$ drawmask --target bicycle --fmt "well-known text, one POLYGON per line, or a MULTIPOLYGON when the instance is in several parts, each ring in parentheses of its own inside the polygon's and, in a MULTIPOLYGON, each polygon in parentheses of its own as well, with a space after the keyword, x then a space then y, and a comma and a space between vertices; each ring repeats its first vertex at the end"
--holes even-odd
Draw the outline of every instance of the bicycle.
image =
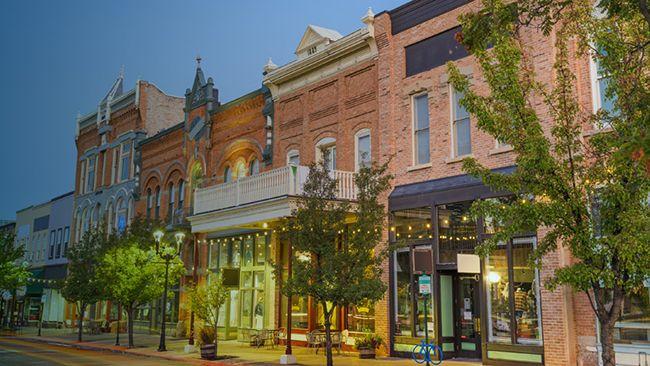
POLYGON ((420 344, 414 346, 412 353, 412 357, 415 362, 419 364, 422 364, 426 362, 427 365, 440 365, 443 360, 443 353, 441 347, 433 343, 429 344, 422 340, 420 344), (438 354, 438 360, 432 359, 438 354))

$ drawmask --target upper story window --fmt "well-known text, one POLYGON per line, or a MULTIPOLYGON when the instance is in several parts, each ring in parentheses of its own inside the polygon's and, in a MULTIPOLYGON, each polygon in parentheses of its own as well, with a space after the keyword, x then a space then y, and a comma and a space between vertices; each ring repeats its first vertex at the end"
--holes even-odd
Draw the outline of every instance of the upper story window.
POLYGON ((80 194, 81 194, 85 193, 86 171, 86 160, 82 160, 81 162, 80 160, 79 175, 79 190, 80 194))
POLYGON ((414 164, 415 165, 420 165, 430 163, 430 148, 429 117, 428 94, 421 94, 413 97, 412 101, 413 117, 414 164))
POLYGON ((155 213, 154 215, 155 219, 159 219, 160 217, 160 209, 161 201, 160 186, 156 187, 156 192, 155 201, 156 199, 155 213))
POLYGON ((324 161, 325 167, 329 170, 336 170, 336 140, 333 138, 324 138, 317 143, 316 148, 316 156, 318 161, 324 161))
POLYGON ((118 233, 122 233, 126 229, 127 223, 127 209, 125 201, 122 197, 117 201, 116 208, 116 228, 118 233))
POLYGON ((452 133, 453 137, 452 141, 453 155, 455 157, 459 157, 471 154, 472 150, 471 145, 470 118, 469 114, 465 108, 460 103, 460 101, 463 97, 463 93, 456 91, 450 86, 452 95, 451 102, 452 133))
POLYGON ((244 159, 240 159, 236 162, 235 166, 235 170, 233 176, 233 178, 237 179, 242 178, 246 176, 248 172, 248 168, 244 159))
POLYGON ((131 169, 131 155, 132 145, 130 141, 129 141, 122 144, 121 148, 120 169, 120 181, 124 181, 130 179, 131 169))
POLYGON ((153 206, 153 198, 151 188, 148 188, 147 191, 147 198, 146 215, 147 219, 151 218, 151 210, 153 206))
POLYGON ((287 164, 289 165, 293 165, 297 166, 300 165, 300 155, 298 150, 290 150, 287 154, 287 164))
POLYGON ((316 53, 317 51, 317 46, 313 46, 308 49, 308 55, 311 55, 316 53))
POLYGON ((170 183, 168 187, 168 201, 169 199, 168 206, 168 215, 170 222, 173 222, 174 210, 175 196, 175 192, 173 183, 170 183))
POLYGON ((456 39, 455 35, 462 29, 458 26, 418 42, 405 47, 406 69, 406 77, 411 76, 443 65, 447 62, 459 59, 468 55, 467 51, 456 39))
POLYGON ((362 167, 366 167, 370 166, 371 162, 371 137, 369 129, 363 129, 355 134, 355 170, 358 171, 362 167))
POLYGON ((607 96, 607 91, 611 78, 603 69, 599 60, 595 57, 591 57, 590 67, 592 86, 592 97, 594 114, 602 109, 610 114, 610 115, 614 113, 616 99, 617 99, 615 95, 610 97, 607 96))
POLYGON ((64 238, 63 237, 63 229, 59 228, 57 231, 56 240, 56 252, 55 256, 56 258, 60 258, 61 256, 62 246, 64 238))
POLYGON ((95 177, 95 173, 96 157, 94 156, 87 159, 87 163, 86 184, 86 192, 92 192, 94 189, 95 177))
POLYGON ((62 256, 65 257, 67 253, 68 248, 70 239, 70 227, 66 227, 64 228, 63 239, 64 237, 63 251, 62 256))
POLYGON ((182 209, 185 207, 184 206, 185 186, 184 181, 181 179, 178 184, 178 208, 182 209))
POLYGON ((259 173, 259 161, 255 158, 253 158, 249 163, 249 175, 254 175, 259 173))
POLYGON ((113 149, 112 163, 111 172, 111 183, 113 184, 118 182, 119 178, 118 174, 119 170, 119 155, 120 147, 118 147, 113 149))
POLYGON ((224 175, 223 177, 224 183, 227 183, 231 181, 231 171, 229 166, 226 166, 224 169, 224 175))
POLYGON ((48 259, 53 259, 54 257, 55 248, 56 234, 56 230, 52 230, 50 231, 49 242, 49 252, 48 259))

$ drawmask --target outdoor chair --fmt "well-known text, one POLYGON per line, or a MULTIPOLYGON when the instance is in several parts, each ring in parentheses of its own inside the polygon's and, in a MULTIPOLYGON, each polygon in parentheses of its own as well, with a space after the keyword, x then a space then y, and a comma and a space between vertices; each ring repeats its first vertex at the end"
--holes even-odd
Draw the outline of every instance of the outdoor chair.
POLYGON ((331 343, 332 347, 337 349, 338 354, 342 353, 341 352, 342 346, 342 333, 337 331, 332 331, 331 334, 331 343))

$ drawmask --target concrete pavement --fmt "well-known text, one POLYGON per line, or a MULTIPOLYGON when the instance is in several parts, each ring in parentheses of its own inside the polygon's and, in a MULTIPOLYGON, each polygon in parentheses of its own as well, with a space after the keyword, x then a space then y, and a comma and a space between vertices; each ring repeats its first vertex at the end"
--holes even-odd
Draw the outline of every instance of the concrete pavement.
MULTIPOLYGON (((64 345, 68 348, 72 347, 89 352, 96 351, 102 357, 109 352, 126 357, 146 357, 179 364, 218 365, 278 365, 280 356, 284 351, 284 346, 256 348, 251 347, 245 343, 233 341, 223 341, 218 343, 218 355, 231 356, 223 360, 210 362, 200 359, 199 352, 187 354, 183 350, 188 340, 168 337, 166 341, 168 352, 156 352, 160 335, 152 334, 134 334, 134 340, 137 348, 129 349, 124 346, 115 346, 115 334, 84 335, 84 342, 80 343, 76 342, 76 333, 69 329, 43 329, 43 337, 36 336, 36 330, 32 328, 26 328, 11 338, 0 338, 1 341, 15 340, 22 342, 31 342, 36 348, 41 344, 46 344, 49 348, 58 345, 64 345)), ((415 362, 409 359, 381 357, 376 360, 360 360, 355 352, 345 352, 338 354, 334 351, 334 365, 357 366, 415 366, 415 362)), ((293 347, 293 352, 301 366, 320 366, 325 364, 325 358, 322 351, 317 354, 312 350, 302 347, 293 347)), ((480 366, 480 363, 472 362, 444 361, 443 365, 456 366, 480 366)), ((126 334, 121 334, 121 344, 126 345, 126 334)))

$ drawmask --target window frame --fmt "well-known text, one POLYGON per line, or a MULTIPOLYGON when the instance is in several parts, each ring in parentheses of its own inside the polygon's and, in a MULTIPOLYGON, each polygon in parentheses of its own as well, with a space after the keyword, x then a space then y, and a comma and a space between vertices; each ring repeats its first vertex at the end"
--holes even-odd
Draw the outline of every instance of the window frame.
POLYGON ((119 160, 118 178, 119 178, 118 182, 123 182, 131 179, 132 175, 132 153, 134 144, 132 140, 122 142, 120 145, 119 160), (124 158, 128 158, 128 171, 126 179, 123 177, 124 165, 124 158), (130 144, 128 149, 125 153, 124 148, 126 144, 130 144))
POLYGON ((319 164, 326 157, 321 150, 324 149, 328 155, 332 153, 332 159, 328 162, 327 167, 328 169, 333 171, 337 169, 336 138, 332 137, 324 137, 318 141, 315 147, 316 153, 316 160, 319 164))
POLYGON ((95 190, 96 173, 97 167, 97 156, 95 155, 85 159, 89 162, 86 165, 86 182, 85 193, 89 193, 95 190), (92 170, 90 169, 92 165, 92 170), (91 176, 92 173, 92 178, 91 176))
POLYGON ((288 165, 292 165, 299 166, 300 164, 300 155, 299 150, 295 149, 291 149, 293 150, 289 150, 286 155, 286 164, 288 165), (298 162, 298 164, 293 164, 291 161, 293 157, 297 158, 298 162))
MULTIPOLYGON (((589 64, 590 82, 592 102, 592 112, 595 114, 599 112, 603 107, 603 100, 601 97, 600 83, 601 79, 606 79, 612 77, 609 75, 600 75, 599 70, 599 63, 595 54, 593 50, 589 52, 589 64)), ((592 126, 596 129, 607 129, 612 127, 605 123, 600 127, 597 122, 592 126)), ((613 114, 613 111, 607 111, 608 113, 613 114)), ((607 93, 604 90, 603 93, 607 93)))
POLYGON ((368 145, 369 149, 368 154, 369 154, 367 162, 370 166, 372 163, 372 139, 371 132, 369 128, 365 128, 356 132, 354 137, 355 139, 355 171, 358 172, 362 166, 360 164, 362 160, 359 148, 360 146, 359 142, 361 138, 368 137, 368 145))
POLYGON ((430 137, 431 121, 428 91, 423 91, 412 95, 411 96, 411 106, 412 150, 412 160, 413 166, 423 166, 431 163, 431 135, 430 137), (421 97, 425 97, 427 109, 427 129, 418 129, 418 125, 416 99, 421 97), (419 146, 417 138, 418 134, 426 130, 427 131, 428 137, 427 156, 428 158, 426 162, 419 162, 419 146))
POLYGON ((467 118, 457 118, 456 113, 456 96, 459 92, 449 83, 450 107, 451 138, 451 158, 461 158, 471 156, 473 152, 472 145, 471 121, 471 117, 469 113, 466 108, 459 104, 458 105, 459 108, 463 108, 467 114, 467 118), (463 120, 467 120, 468 124, 468 128, 469 134, 468 138, 469 144, 469 152, 465 154, 460 154, 458 150, 458 134, 456 126, 460 122, 465 121, 463 120))

